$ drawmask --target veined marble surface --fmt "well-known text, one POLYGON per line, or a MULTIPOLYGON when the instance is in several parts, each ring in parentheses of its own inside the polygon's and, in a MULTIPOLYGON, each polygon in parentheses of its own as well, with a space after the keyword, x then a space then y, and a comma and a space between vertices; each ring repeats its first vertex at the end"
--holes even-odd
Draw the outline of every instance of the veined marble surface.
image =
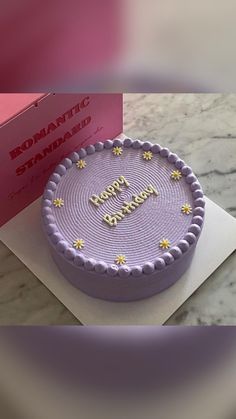
MULTIPOLYGON (((208 94, 124 94, 124 133, 131 137, 154 141, 168 147, 179 155, 193 168, 201 183, 207 196, 218 204, 232 215, 236 215, 236 95, 208 94)), ((0 242, 0 325, 17 324, 80 324, 75 318, 27 268, 0 242)), ((234 252, 183 305, 167 322, 167 324, 203 325, 220 324, 236 324, 236 258, 234 252)))

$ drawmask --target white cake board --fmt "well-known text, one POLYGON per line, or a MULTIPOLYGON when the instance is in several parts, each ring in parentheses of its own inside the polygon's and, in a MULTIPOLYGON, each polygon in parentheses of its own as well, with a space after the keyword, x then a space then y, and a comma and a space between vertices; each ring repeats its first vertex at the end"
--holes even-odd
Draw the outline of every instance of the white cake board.
POLYGON ((40 224, 40 198, 33 203, 12 219, 0 229, 0 239, 42 282, 82 323, 87 325, 148 324, 163 324, 219 266, 236 248, 236 220, 213 202, 206 197, 206 214, 204 227, 195 252, 191 266, 179 281, 167 290, 150 298, 134 302, 121 303, 104 301, 90 297, 74 287, 64 278, 51 258, 48 245, 40 224))

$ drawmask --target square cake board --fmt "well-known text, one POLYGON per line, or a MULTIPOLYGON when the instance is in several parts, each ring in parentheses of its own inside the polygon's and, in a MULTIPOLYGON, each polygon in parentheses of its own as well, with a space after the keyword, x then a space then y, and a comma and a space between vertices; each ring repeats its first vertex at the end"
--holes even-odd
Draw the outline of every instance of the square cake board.
POLYGON ((41 198, 39 198, 7 223, 0 230, 0 239, 78 319, 85 325, 138 325, 153 324, 160 325, 164 323, 223 262, 236 248, 236 220, 211 200, 206 197, 206 213, 204 226, 190 267, 182 277, 173 286, 161 293, 143 300, 132 302, 112 302, 96 299, 88 296, 73 286, 62 276, 50 255, 48 244, 41 227, 40 212, 40 206, 41 198))

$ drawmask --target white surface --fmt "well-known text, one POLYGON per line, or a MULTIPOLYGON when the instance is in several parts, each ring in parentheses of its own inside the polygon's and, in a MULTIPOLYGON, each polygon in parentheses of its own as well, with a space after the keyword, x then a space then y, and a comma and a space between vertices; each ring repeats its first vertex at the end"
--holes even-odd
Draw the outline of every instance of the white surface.
POLYGON ((140 301, 124 303, 109 302, 89 297, 71 285, 59 272, 50 255, 48 244, 40 225, 40 198, 11 220, 0 229, 0 238, 9 248, 83 324, 163 324, 183 303, 209 276, 236 248, 236 220, 210 200, 206 198, 206 214, 204 227, 196 249, 194 257, 190 268, 177 283, 162 293, 140 301))

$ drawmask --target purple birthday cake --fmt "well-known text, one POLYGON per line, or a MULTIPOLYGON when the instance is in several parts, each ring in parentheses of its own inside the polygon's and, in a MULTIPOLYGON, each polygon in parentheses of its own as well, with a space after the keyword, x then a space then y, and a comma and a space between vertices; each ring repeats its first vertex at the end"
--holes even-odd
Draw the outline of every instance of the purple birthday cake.
POLYGON ((65 278, 90 296, 115 301, 130 301, 147 297, 166 289, 179 279, 190 265, 196 245, 203 226, 205 202, 200 184, 190 168, 175 154, 157 144, 127 138, 124 140, 116 139, 89 145, 86 149, 82 148, 65 159, 57 167, 46 185, 42 203, 42 217, 44 230, 48 239, 53 258, 65 278))

